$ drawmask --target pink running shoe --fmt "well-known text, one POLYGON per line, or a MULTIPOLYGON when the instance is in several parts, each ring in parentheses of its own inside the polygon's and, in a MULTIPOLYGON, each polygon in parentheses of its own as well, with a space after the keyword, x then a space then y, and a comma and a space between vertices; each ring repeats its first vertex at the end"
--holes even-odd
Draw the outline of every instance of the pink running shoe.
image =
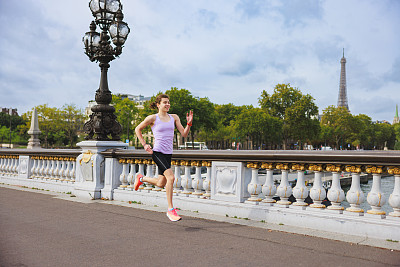
POLYGON ((144 184, 143 183, 143 182, 139 180, 143 177, 143 175, 139 173, 136 175, 136 179, 134 185, 134 190, 137 191, 139 189, 140 185, 144 184))
POLYGON ((176 209, 174 209, 172 210, 167 212, 167 215, 170 220, 174 222, 177 221, 181 220, 182 218, 177 214, 176 209))

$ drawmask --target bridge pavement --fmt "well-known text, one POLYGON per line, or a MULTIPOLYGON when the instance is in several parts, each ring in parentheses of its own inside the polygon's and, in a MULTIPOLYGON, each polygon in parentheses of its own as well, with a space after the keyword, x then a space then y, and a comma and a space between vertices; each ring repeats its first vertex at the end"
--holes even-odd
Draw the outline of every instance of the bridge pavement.
POLYGON ((183 221, 173 223, 169 221, 164 213, 137 208, 141 205, 128 204, 124 205, 106 205, 104 201, 82 201, 64 194, 56 194, 48 192, 37 193, 32 190, 0 185, 0 266, 218 266, 383 266, 400 266, 400 250, 385 249, 345 242, 266 229, 192 217, 188 212, 182 211, 183 221))

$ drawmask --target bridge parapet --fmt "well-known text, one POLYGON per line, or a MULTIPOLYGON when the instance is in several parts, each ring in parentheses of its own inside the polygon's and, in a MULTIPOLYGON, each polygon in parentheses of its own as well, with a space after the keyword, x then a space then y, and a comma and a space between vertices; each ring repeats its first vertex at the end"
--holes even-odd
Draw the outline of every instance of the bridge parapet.
MULTIPOLYGON (((400 240, 400 169, 400 153, 392 151, 202 151, 174 151, 172 165, 176 178, 174 182, 174 201, 178 207, 189 210, 303 227, 331 231, 384 239, 400 240), (389 196, 382 191, 382 178, 386 175, 394 176, 394 182, 389 196), (372 176, 372 186, 370 192, 363 192, 361 188, 361 178, 366 175, 372 176), (351 186, 346 195, 341 187, 342 175, 347 173, 351 178, 351 186), (386 212, 381 208, 387 201, 393 211, 386 212), (306 176, 312 176, 312 187, 307 182, 306 176), (322 178, 328 174, 332 177, 328 183, 322 178), (350 206, 345 208, 342 203, 346 199, 350 206), (365 211, 361 206, 369 203, 369 208, 365 211), (289 179, 295 175, 296 179, 289 179)), ((164 189, 144 184, 137 192, 133 190, 134 179, 138 173, 154 178, 158 172, 149 154, 142 150, 113 149, 92 153, 90 151, 45 149, 35 150, 0 150, 0 181, 4 183, 16 184, 57 191, 76 193, 78 188, 96 188, 96 192, 86 191, 87 197, 136 202, 162 206, 166 205, 164 189), (96 170, 98 178, 88 179, 96 170), (93 162, 94 154, 98 159, 93 162)))

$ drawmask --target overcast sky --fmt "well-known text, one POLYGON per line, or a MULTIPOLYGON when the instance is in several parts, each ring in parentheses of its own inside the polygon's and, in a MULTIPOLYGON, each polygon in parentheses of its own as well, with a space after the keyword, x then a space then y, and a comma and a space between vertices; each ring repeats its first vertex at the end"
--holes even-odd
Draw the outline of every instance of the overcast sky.
MULTIPOLYGON (((366 114, 374 120, 393 120, 396 104, 400 104, 400 1, 336 0, 325 1, 311 0, 199 0, 195 1, 181 0, 122 0, 125 21, 129 24, 131 31, 120 58, 112 61, 109 71, 109 87, 112 92, 149 96, 173 87, 186 88, 195 96, 208 98, 215 104, 256 105, 263 89, 271 93, 277 83, 288 83, 313 97, 321 112, 328 106, 337 104, 340 73, 340 60, 345 47, 349 109, 354 114, 366 114)), ((65 104, 73 104, 82 109, 93 98, 99 85, 100 71, 97 64, 89 61, 84 53, 82 39, 93 17, 85 0, 52 1, 46 0, 24 0, 14 1, 0 0, 0 107, 14 107, 21 114, 40 104, 61 108, 65 104)))

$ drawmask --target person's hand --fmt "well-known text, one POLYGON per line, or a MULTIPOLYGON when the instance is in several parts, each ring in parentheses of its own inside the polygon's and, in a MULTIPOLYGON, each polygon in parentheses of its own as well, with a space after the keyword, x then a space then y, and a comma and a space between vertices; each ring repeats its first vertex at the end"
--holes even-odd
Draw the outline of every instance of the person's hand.
POLYGON ((153 154, 153 152, 152 148, 149 144, 145 144, 144 148, 149 154, 153 154))
POLYGON ((186 114, 187 125, 188 124, 190 126, 192 126, 193 118, 193 112, 191 109, 190 112, 186 114))

